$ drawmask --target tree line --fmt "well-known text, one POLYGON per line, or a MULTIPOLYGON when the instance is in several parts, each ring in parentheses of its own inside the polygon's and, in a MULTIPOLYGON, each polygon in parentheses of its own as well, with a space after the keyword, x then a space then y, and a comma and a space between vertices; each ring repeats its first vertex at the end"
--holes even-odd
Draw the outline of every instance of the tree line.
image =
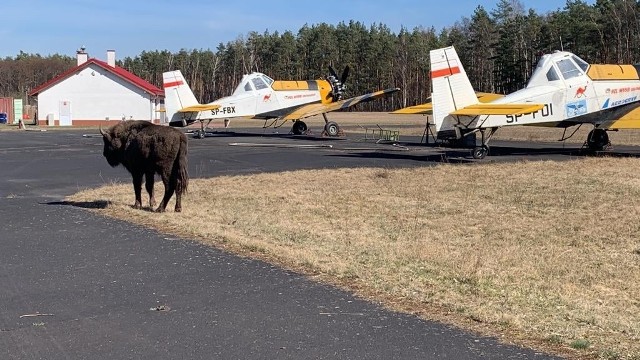
MULTIPOLYGON (((144 51, 137 56, 118 60, 118 65, 158 86, 162 87, 162 72, 177 69, 181 70, 200 102, 209 102, 232 93, 243 74, 255 71, 262 72, 275 79, 318 79, 328 75, 328 66, 334 67, 340 73, 347 64, 351 68, 347 84, 348 97, 388 87, 400 87, 402 92, 388 99, 359 105, 358 110, 371 111, 386 111, 425 102, 431 94, 429 55, 431 49, 454 45, 475 88, 479 91, 509 93, 524 87, 540 56, 558 50, 572 51, 590 63, 637 63, 640 56, 640 1, 618 0, 597 0, 592 4, 579 0, 568 0, 563 8, 541 15, 532 9, 526 10, 520 0, 499 0, 495 7, 488 10, 479 5, 469 17, 463 17, 454 24, 438 31, 433 27, 401 28, 397 34, 384 24, 366 25, 357 21, 341 22, 335 25, 323 23, 303 26, 296 32, 251 32, 225 44, 221 42, 215 50, 185 49, 175 52, 164 50, 144 51)), ((15 58, 0 59, 0 95, 24 98, 30 90, 75 65, 75 58, 59 55, 42 56, 20 52, 15 58)))

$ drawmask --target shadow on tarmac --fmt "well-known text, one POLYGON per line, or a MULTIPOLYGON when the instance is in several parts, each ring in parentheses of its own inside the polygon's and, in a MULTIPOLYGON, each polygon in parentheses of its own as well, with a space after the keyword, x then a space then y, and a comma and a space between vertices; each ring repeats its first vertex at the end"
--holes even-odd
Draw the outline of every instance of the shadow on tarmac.
POLYGON ((42 203, 46 205, 65 206, 70 206, 88 209, 104 209, 108 207, 111 203, 111 201, 105 200, 97 200, 93 201, 54 201, 42 203))
POLYGON ((422 145, 423 148, 437 149, 440 152, 429 154, 415 154, 404 152, 353 152, 345 154, 334 154, 328 156, 374 159, 411 160, 409 161, 443 163, 462 164, 480 162, 491 162, 492 158, 495 160, 516 156, 529 157, 533 159, 540 157, 547 159, 565 160, 575 158, 603 157, 626 158, 640 158, 640 153, 637 153, 637 148, 621 149, 621 151, 609 150, 593 152, 578 148, 569 148, 547 147, 537 148, 513 146, 499 146, 491 147, 489 155, 485 159, 481 160, 474 159, 471 154, 471 149, 457 148, 451 148, 429 145, 422 145))

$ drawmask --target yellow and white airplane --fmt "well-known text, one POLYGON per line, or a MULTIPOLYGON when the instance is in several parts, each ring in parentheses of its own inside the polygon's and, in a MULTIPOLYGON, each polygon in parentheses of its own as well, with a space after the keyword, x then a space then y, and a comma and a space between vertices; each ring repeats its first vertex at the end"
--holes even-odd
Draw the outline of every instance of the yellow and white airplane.
POLYGON ((566 128, 578 125, 589 124, 594 126, 587 136, 585 146, 592 151, 602 151, 610 145, 607 132, 621 129, 640 128, 640 66, 628 65, 607 65, 589 64, 571 52, 559 51, 541 57, 525 88, 505 96, 488 95, 486 99, 474 91, 454 47, 448 47, 430 51, 432 87, 432 103, 398 110, 394 113, 432 113, 437 139, 460 140, 467 136, 475 137, 476 132, 481 134, 481 144, 474 147, 473 158, 483 159, 489 152, 489 140, 496 130, 504 126, 522 125, 566 128))
POLYGON ((354 105, 383 97, 400 90, 396 88, 390 88, 343 100, 345 88, 344 84, 350 68, 346 67, 339 79, 334 69, 330 67, 330 75, 324 79, 305 81, 276 81, 264 74, 256 72, 243 76, 239 84, 231 96, 221 98, 208 104, 199 104, 180 71, 176 70, 163 73, 163 79, 165 94, 165 112, 171 126, 185 126, 199 120, 202 128, 196 132, 196 137, 203 138, 206 132, 206 128, 213 119, 225 120, 225 126, 231 118, 273 119, 272 125, 277 128, 287 121, 293 121, 291 132, 296 135, 307 134, 307 125, 300 119, 322 114, 325 121, 323 134, 330 136, 337 136, 341 133, 338 123, 328 120, 325 113, 348 108, 354 105))

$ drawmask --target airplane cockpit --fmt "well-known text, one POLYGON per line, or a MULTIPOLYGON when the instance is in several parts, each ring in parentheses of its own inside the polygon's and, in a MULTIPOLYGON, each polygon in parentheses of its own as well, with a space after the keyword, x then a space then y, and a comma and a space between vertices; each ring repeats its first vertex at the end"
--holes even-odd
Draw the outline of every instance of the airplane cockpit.
POLYGON ((268 76, 264 74, 255 72, 247 75, 244 75, 238 86, 236 88, 233 93, 235 94, 246 93, 250 93, 255 90, 259 90, 264 89, 269 87, 273 84, 274 80, 268 76))
POLYGON ((540 59, 536 68, 532 74, 527 84, 527 88, 535 86, 549 85, 554 86, 562 86, 561 80, 568 80, 585 74, 589 68, 589 64, 577 56, 571 53, 557 51, 556 53, 543 55, 540 59))

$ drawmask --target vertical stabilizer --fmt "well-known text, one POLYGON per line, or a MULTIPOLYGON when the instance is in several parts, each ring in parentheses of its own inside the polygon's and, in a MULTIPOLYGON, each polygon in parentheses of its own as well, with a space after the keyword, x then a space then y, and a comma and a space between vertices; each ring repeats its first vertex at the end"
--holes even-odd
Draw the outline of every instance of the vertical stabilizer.
POLYGON ((163 73, 163 86, 165 93, 165 105, 166 117, 170 123, 175 123, 183 121, 178 111, 181 109, 189 106, 198 105, 199 103, 184 78, 180 70, 176 70, 163 73))
POLYGON ((454 111, 479 102, 474 90, 471 84, 454 47, 453 46, 445 48, 437 49, 430 51, 430 62, 431 66, 433 117, 436 129, 436 133, 455 130, 454 125, 458 122, 455 118, 449 114, 454 111))

